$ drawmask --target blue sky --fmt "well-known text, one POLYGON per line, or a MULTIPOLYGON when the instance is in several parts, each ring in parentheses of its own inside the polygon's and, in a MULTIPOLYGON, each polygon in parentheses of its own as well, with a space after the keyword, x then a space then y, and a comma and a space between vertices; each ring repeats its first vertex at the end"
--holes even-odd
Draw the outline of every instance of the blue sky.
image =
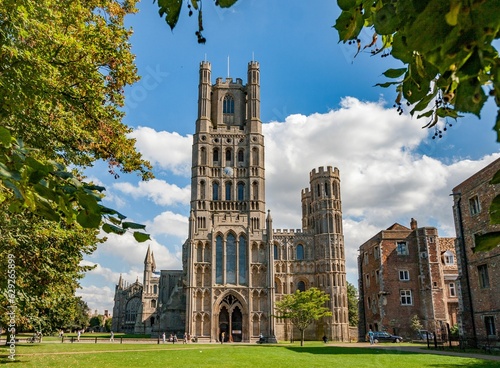
MULTIPOLYGON (((301 228, 300 191, 308 186, 309 171, 320 166, 334 166, 340 169, 347 272, 347 280, 357 285, 356 255, 359 245, 381 230, 397 222, 408 227, 411 217, 417 219, 419 226, 436 226, 441 236, 454 236, 450 194, 453 187, 500 156, 493 129, 496 108, 490 100, 480 119, 472 116, 463 117, 438 140, 431 139, 434 131, 420 128, 427 122, 410 117, 407 110, 400 116, 393 107, 395 91, 372 86, 385 80, 382 74, 386 69, 400 65, 389 58, 372 57, 367 51, 355 57, 355 47, 338 43, 337 32, 332 27, 339 13, 335 1, 283 1, 239 0, 231 9, 216 8, 211 1, 205 1, 204 16, 206 45, 198 45, 195 33, 197 26, 196 17, 187 18, 187 7, 183 8, 177 27, 172 31, 158 14, 157 5, 148 0, 139 4, 139 13, 128 17, 127 23, 134 31, 131 41, 141 81, 126 89, 125 123, 132 127, 138 150, 153 163, 156 179, 141 183, 137 175, 122 175, 117 181, 107 174, 106 165, 101 163, 88 170, 87 177, 107 187, 105 204, 125 214, 132 220, 146 224, 153 240, 138 245, 130 236, 109 236, 93 255, 87 256, 84 263, 97 266, 83 278, 78 294, 83 296, 92 310, 112 310, 114 288, 120 274, 130 283, 142 278, 143 261, 148 244, 153 249, 158 269, 181 269, 181 247, 186 237, 190 195, 191 138, 196 121, 199 63, 204 60, 211 61, 213 84, 216 77, 228 77, 246 79, 247 63, 253 59, 261 64, 261 117, 266 146, 266 200, 273 217, 275 228, 301 228)), ((365 31, 361 36, 362 43, 369 43, 373 35, 365 31)))

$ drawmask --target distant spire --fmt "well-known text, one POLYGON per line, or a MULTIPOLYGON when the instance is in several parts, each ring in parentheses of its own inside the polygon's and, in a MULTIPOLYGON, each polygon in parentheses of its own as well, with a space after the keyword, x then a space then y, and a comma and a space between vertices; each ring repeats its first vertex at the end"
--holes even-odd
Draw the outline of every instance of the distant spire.
POLYGON ((150 245, 148 245, 148 248, 146 256, 144 262, 144 264, 152 264, 153 262, 150 249, 150 245))
POLYGON ((155 272, 156 270, 156 264, 154 256, 154 252, 151 252, 152 264, 152 271, 155 272))
POLYGON ((123 282, 122 275, 120 272, 120 275, 118 283, 118 287, 119 289, 123 289, 123 282))

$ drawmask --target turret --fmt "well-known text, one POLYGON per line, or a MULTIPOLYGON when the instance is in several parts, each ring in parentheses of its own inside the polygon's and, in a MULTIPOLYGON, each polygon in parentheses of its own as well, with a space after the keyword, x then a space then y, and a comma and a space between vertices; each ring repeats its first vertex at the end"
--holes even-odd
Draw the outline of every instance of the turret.
POLYGON ((251 126, 250 131, 255 132, 261 133, 260 110, 260 71, 259 62, 253 61, 248 63, 248 80, 247 84, 248 106, 248 113, 247 115, 251 126))
POLYGON ((198 115, 196 131, 199 132, 208 132, 210 124, 211 110, 211 64, 206 61, 200 63, 199 93, 198 108, 198 115))

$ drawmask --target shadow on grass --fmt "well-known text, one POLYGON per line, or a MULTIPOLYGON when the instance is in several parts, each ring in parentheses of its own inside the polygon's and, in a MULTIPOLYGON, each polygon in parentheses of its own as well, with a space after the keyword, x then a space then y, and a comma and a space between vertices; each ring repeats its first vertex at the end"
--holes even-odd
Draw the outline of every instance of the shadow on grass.
MULTIPOLYGON (((382 348, 384 349, 376 348, 349 347, 327 346, 302 346, 278 346, 281 348, 292 351, 296 353, 322 355, 366 355, 393 356, 397 355, 404 356, 429 355, 429 358, 439 355, 436 354, 421 352, 408 351, 396 348, 392 349, 382 348)), ((472 368, 496 368, 500 367, 499 361, 484 360, 479 357, 472 356, 464 357, 452 356, 455 358, 463 358, 474 359, 474 361, 467 362, 463 362, 459 365, 455 364, 441 363, 429 364, 425 367, 448 368, 455 368, 459 367, 472 368)), ((263 347, 276 347, 276 345, 272 346, 268 346, 264 345, 263 347)))

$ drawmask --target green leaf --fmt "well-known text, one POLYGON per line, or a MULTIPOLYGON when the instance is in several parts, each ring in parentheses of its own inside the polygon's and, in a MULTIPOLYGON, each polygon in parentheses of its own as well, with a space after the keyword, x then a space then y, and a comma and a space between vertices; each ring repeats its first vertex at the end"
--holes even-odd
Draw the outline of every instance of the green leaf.
POLYGON ((343 11, 337 19, 336 23, 333 27, 339 32, 340 41, 346 41, 351 39, 355 39, 359 34, 363 27, 364 21, 362 14, 356 11, 351 12, 349 11, 343 11))
POLYGON ((150 235, 145 233, 138 232, 134 232, 133 235, 136 241, 141 242, 146 242, 144 241, 150 240, 150 235))
POLYGON ((121 235, 125 233, 126 232, 123 228, 110 224, 105 223, 105 224, 102 225, 102 230, 106 232, 107 233, 112 233, 121 235))
POLYGON ((9 130, 4 127, 1 127, 0 125, 0 143, 7 148, 9 148, 11 145, 11 134, 9 130))
POLYGON ((403 68, 393 69, 392 68, 387 70, 382 74, 388 78, 397 78, 404 74, 407 70, 407 68, 403 68))
POLYGON ((453 0, 451 1, 450 2, 450 10, 445 16, 446 21, 449 25, 454 26, 456 26, 458 22, 458 16, 461 6, 461 1, 457 0, 453 0))
POLYGON ((101 215, 100 213, 96 213, 84 210, 82 210, 77 216, 77 222, 84 228, 98 228, 101 222, 101 215))
POLYGON ((178 21, 182 5, 182 0, 158 0, 159 12, 161 18, 165 14, 165 20, 170 27, 172 31, 176 25, 178 21))
POLYGON ((191 3, 194 9, 197 10, 198 10, 198 0, 191 0, 191 3))
POLYGON ((393 85, 401 84, 401 82, 399 81, 394 81, 396 82, 392 82, 378 83, 373 86, 380 86, 378 87, 386 88, 393 85))
POLYGON ((126 229, 130 228, 133 229, 144 229, 147 227, 144 225, 131 222, 123 222, 122 225, 123 228, 126 229))
POLYGON ((350 10, 356 6, 357 1, 355 0, 337 0, 337 3, 340 9, 346 11, 350 10))
POLYGON ((395 33, 397 31, 399 24, 399 20, 396 13, 396 9, 393 4, 389 3, 383 6, 375 15, 374 21, 373 21, 376 32, 381 35, 386 35, 395 33))
POLYGON ((216 5, 220 6, 222 8, 227 8, 233 5, 238 0, 216 0, 216 5))
POLYGON ((474 242, 475 246, 473 250, 474 253, 481 252, 486 252, 494 249, 499 246, 500 242, 500 232, 489 232, 491 233, 481 234, 482 235, 474 234, 474 242))
POLYGON ((433 114, 434 110, 430 110, 428 111, 427 111, 423 113, 418 115, 417 118, 418 119, 422 118, 423 117, 429 117, 433 114))
POLYGON ((454 105, 456 110, 461 112, 472 113, 479 117, 480 117, 480 112, 487 98, 481 85, 475 78, 472 78, 459 83, 456 91, 456 95, 454 105))

